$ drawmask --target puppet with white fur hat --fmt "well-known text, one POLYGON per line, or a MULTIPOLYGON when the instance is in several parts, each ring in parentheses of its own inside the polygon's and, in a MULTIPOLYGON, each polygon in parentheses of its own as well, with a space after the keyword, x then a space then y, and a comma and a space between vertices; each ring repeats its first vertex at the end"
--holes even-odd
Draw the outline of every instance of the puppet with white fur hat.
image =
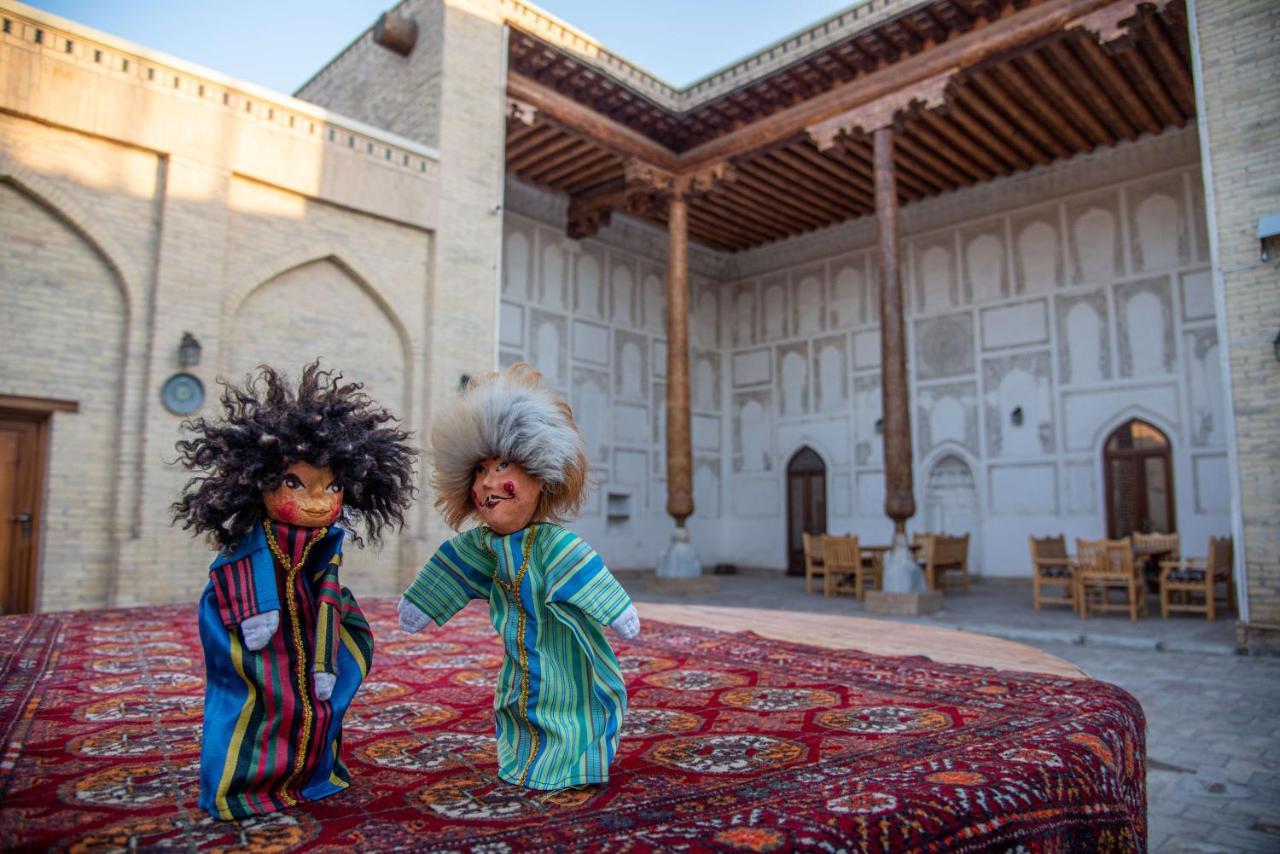
POLYGON ((615 656, 601 629, 607 625, 626 639, 639 633, 639 619, 628 595, 587 542, 556 523, 576 514, 586 494, 588 465, 585 444, 566 402, 541 384, 541 374, 527 365, 521 364, 472 382, 457 405, 437 419, 431 437, 434 468, 432 480, 436 506, 455 531, 472 519, 480 523, 447 541, 423 567, 399 603, 400 627, 415 633, 432 621, 441 626, 472 599, 488 600, 490 619, 506 647, 495 699, 499 776, 507 782, 534 789, 552 790, 607 782, 626 706, 626 688, 615 656))

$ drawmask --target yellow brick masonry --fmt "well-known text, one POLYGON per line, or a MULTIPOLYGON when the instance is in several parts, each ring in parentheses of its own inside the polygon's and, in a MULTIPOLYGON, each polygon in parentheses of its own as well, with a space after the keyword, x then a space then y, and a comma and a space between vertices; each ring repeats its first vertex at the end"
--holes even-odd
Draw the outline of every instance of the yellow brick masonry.
POLYGON ((1243 561, 1246 578, 1247 620, 1239 626, 1239 644, 1254 650, 1280 651, 1280 405, 1280 371, 1271 342, 1280 329, 1280 277, 1274 248, 1270 262, 1261 262, 1255 228, 1261 215, 1280 213, 1280 4, 1266 0, 1198 0, 1194 5, 1203 101, 1200 107, 1208 142, 1213 183, 1208 192, 1216 220, 1216 256, 1213 261, 1223 283, 1240 486, 1240 525, 1244 538, 1243 561))
MULTIPOLYGON (((381 314, 398 339, 390 345, 406 367, 400 386, 388 392, 415 433, 425 434, 437 390, 456 386, 458 356, 436 360, 435 354, 464 340, 490 353, 469 365, 492 363, 493 310, 466 298, 477 281, 436 276, 441 177, 438 152, 431 147, 113 38, 17 3, 0 2, 6 32, 0 34, 0 224, 11 248, 0 261, 6 287, 0 293, 0 394, 79 400, 80 412, 54 415, 38 584, 41 609, 193 600, 203 584, 207 548, 169 526, 167 510, 185 475, 171 464, 180 419, 160 406, 160 386, 178 367, 175 348, 184 331, 193 332, 205 347, 196 373, 212 397, 217 373, 255 356, 255 325, 294 345, 300 361, 317 355, 342 364, 344 305, 308 305, 306 277, 315 271, 317 287, 340 273, 353 307, 381 314), (301 309, 297 324, 276 325, 241 310, 277 282, 286 282, 301 309), (442 335, 435 311, 458 315, 466 339, 442 335)), ((361 588, 389 593, 404 587, 428 547, 422 516, 369 563, 382 569, 361 588)))

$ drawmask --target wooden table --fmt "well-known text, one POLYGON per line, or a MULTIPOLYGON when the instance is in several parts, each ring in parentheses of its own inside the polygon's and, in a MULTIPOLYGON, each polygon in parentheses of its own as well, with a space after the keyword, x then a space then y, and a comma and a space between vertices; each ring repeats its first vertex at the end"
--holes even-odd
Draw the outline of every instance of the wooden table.
POLYGON ((922 655, 939 662, 995 667, 999 669, 1035 672, 1083 679, 1086 675, 1073 664, 1024 644, 988 636, 908 623, 894 623, 866 618, 778 610, 650 603, 636 603, 642 619, 699 626, 726 631, 751 631, 770 638, 838 649, 855 649, 874 654, 895 656, 922 655))

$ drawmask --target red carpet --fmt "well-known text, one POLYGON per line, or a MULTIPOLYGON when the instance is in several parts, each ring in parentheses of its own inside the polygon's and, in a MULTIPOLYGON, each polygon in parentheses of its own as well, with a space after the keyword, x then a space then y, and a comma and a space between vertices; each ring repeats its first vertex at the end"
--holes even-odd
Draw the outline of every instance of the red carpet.
POLYGON ((241 824, 213 821, 195 808, 203 672, 193 606, 0 617, 0 848, 158 847, 368 851, 398 848, 500 851, 532 848, 695 851, 866 850, 1145 850, 1144 715, 1134 698, 1111 685, 805 647, 761 638, 649 622, 636 642, 613 641, 628 677, 631 704, 611 782, 605 790, 539 796, 497 781, 490 704, 499 651, 482 606, 472 606, 446 627, 407 637, 396 630, 391 600, 364 602, 378 641, 373 668, 349 714, 342 750, 355 781, 349 790, 322 801, 241 824))

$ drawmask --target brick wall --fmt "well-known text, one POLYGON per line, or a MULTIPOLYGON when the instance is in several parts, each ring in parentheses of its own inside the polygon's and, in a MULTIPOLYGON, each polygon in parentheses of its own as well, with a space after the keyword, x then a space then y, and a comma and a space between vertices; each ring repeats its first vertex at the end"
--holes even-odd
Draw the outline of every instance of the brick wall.
POLYGON ((1199 105, 1207 143, 1211 183, 1206 189, 1216 222, 1214 264, 1225 298, 1225 318, 1235 418, 1248 619, 1239 631, 1241 644, 1253 649, 1280 650, 1280 405, 1280 370, 1271 343, 1280 328, 1280 275, 1275 264, 1279 247, 1273 246, 1271 261, 1261 262, 1256 232, 1259 216, 1280 212, 1280 5, 1268 0, 1204 0, 1195 4, 1202 100, 1199 105))
MULTIPOLYGON (((420 437, 428 426, 426 374, 443 339, 430 325, 432 300, 446 301, 457 315, 470 307, 450 280, 438 288, 433 264, 440 169, 436 153, 420 144, 56 19, 32 9, 0 6, 7 27, 0 37, 0 225, 6 241, 0 275, 0 407, 5 395, 74 400, 80 409, 53 416, 37 585, 41 610, 195 600, 205 582, 209 547, 170 525, 168 509, 188 475, 172 464, 181 419, 160 405, 160 387, 179 368, 176 347, 188 330, 203 343, 203 359, 193 370, 210 399, 197 414, 216 415, 216 380, 267 360, 291 373, 316 356, 369 386, 420 437), (354 323, 380 333, 367 341, 349 327, 354 323)), ((404 533, 392 532, 382 552, 349 553, 345 567, 359 594, 399 591, 423 559, 421 516, 412 516, 404 533)))

